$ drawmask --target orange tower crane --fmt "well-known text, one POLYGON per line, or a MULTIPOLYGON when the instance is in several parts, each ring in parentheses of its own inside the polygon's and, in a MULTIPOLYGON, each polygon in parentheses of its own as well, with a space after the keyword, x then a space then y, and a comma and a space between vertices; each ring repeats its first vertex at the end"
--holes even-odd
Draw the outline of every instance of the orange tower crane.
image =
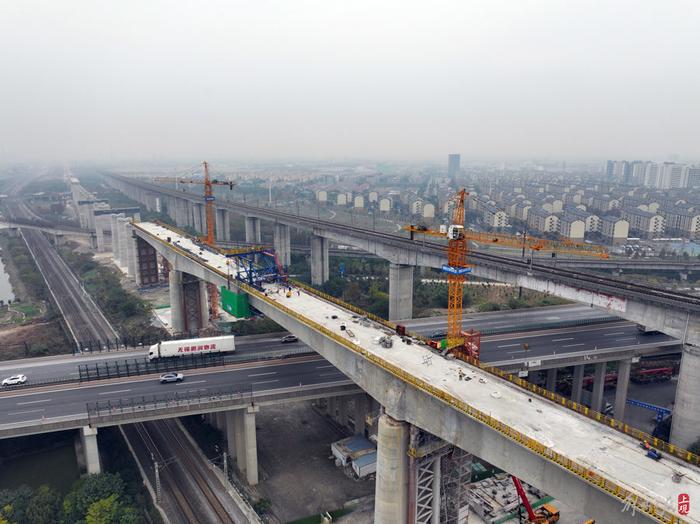
MULTIPOLYGON (((200 184, 204 185, 204 194, 206 225, 206 235, 202 240, 208 245, 212 247, 216 247, 215 240, 215 219, 213 186, 228 186, 231 191, 236 183, 230 181, 211 179, 210 175, 208 162, 202 162, 204 174, 203 179, 193 179, 181 177, 155 177, 154 181, 159 182, 189 184, 200 184)), ((219 292, 215 285, 207 283, 211 304, 211 313, 214 317, 218 316, 219 292)))
POLYGON ((468 246, 465 231, 464 217, 465 201, 468 194, 465 189, 461 189, 451 198, 453 205, 452 220, 449 226, 442 225, 439 231, 431 230, 424 226, 405 226, 404 229, 410 231, 412 239, 414 232, 418 232, 447 239, 447 255, 448 263, 442 266, 442 271, 447 273, 448 287, 448 325, 445 349, 455 353, 460 357, 467 356, 478 360, 480 349, 480 334, 472 330, 466 332, 462 331, 464 283, 467 275, 471 270, 468 264, 468 246))

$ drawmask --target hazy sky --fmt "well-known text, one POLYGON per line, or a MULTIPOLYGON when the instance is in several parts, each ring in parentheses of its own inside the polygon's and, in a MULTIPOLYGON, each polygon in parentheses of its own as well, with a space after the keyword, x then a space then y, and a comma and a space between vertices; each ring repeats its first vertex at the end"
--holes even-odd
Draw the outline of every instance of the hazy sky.
POLYGON ((121 0, 0 0, 0 161, 114 159, 328 159, 361 158, 444 161, 448 152, 461 152, 464 159, 549 158, 664 158, 673 152, 685 159, 700 159, 700 2, 664 0, 510 0, 506 1, 316 0, 183 1, 121 0))

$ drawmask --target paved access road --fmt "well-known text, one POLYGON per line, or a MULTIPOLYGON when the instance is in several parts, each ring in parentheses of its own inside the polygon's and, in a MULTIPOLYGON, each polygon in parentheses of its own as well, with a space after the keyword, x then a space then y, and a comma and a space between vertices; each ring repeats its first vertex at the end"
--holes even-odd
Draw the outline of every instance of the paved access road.
POLYGON ((54 417, 86 414, 88 402, 137 398, 141 396, 158 395, 173 391, 194 393, 240 386, 243 390, 265 391, 302 385, 310 385, 348 381, 345 376, 319 355, 280 360, 231 365, 226 367, 185 372, 185 381, 178 383, 160 384, 157 375, 119 379, 105 382, 42 387, 9 391, 0 395, 0 413, 4 414, 0 424, 43 420, 54 417))

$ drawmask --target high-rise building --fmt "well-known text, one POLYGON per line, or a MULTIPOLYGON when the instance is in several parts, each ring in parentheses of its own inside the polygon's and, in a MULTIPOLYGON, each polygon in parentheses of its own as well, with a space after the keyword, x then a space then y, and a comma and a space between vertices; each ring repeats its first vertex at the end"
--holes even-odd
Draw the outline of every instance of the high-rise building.
POLYGON ((460 154, 448 154, 448 176, 454 176, 459 172, 460 168, 461 159, 460 154))
POLYGON ((688 182, 688 187, 700 187, 700 166, 686 166, 688 182))

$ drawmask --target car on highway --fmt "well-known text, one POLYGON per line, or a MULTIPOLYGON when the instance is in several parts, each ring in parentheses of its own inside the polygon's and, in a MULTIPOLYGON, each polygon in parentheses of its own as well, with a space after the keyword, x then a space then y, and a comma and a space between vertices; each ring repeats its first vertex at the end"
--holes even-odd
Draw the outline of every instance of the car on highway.
POLYGON ((282 343, 293 343, 298 341, 298 337, 292 334, 290 334, 281 338, 280 341, 282 343))
POLYGON ((184 380, 184 375, 181 373, 171 372, 162 374, 159 378, 160 384, 175 382, 180 382, 184 380))
POLYGON ((24 384, 27 380, 27 376, 22 374, 18 374, 5 378, 2 382, 2 386, 8 386, 19 385, 24 384))

